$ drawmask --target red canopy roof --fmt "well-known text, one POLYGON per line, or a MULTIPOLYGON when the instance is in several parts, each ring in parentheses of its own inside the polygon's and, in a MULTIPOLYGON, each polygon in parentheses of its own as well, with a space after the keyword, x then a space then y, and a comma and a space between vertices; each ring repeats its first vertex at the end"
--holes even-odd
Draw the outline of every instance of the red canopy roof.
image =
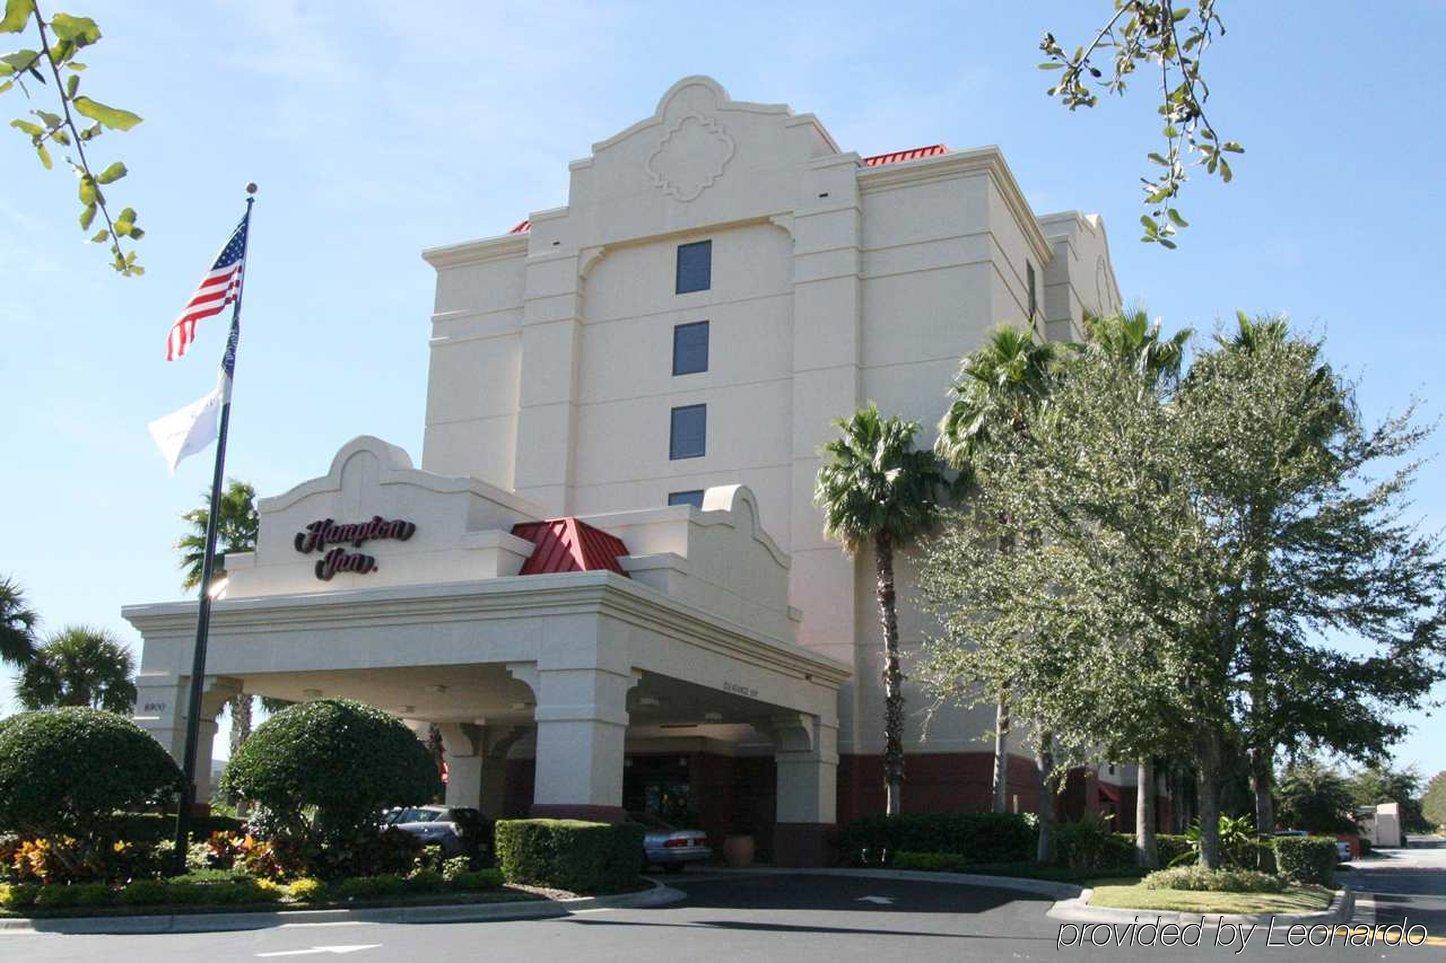
POLYGON ((582 571, 607 570, 626 575, 617 559, 630 553, 621 539, 573 517, 562 517, 543 521, 519 523, 513 526, 512 534, 533 542, 536 546, 518 574, 524 575, 582 571))

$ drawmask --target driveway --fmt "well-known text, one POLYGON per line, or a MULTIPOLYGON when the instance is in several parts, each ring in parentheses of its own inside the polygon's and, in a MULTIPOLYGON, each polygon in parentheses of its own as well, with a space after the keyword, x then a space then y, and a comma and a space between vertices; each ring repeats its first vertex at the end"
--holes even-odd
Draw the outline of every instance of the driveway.
MULTIPOLYGON (((1369 910, 1373 903, 1376 924, 1402 924, 1404 920, 1425 925, 1437 946, 1446 946, 1446 838, 1416 836, 1410 838, 1408 849, 1377 849, 1372 857, 1356 861, 1344 878, 1361 895, 1358 900, 1363 910, 1369 910)), ((1358 913, 1358 919, 1363 919, 1364 913, 1358 913)))
POLYGON ((1263 927, 1243 955, 1233 947, 1162 951, 1157 948, 1060 948, 1060 925, 1044 916, 1050 900, 1020 892, 928 882, 801 874, 746 875, 692 872, 667 880, 688 894, 684 902, 660 908, 595 910, 552 919, 442 924, 380 924, 358 923, 291 925, 232 933, 113 936, 0 933, 0 960, 85 961, 144 960, 153 963, 289 960, 324 963, 339 956, 360 963, 424 960, 428 963, 493 960, 564 961, 568 963, 716 960, 840 961, 1035 960, 1103 959, 1113 961, 1228 959, 1310 960, 1361 959, 1362 950, 1265 949, 1263 927))

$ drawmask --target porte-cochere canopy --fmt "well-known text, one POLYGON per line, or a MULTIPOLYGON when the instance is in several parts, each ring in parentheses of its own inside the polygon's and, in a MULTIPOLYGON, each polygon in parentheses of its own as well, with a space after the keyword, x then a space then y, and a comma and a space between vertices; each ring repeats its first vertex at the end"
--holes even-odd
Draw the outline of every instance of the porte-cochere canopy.
MULTIPOLYGON (((702 510, 678 506, 552 520, 522 498, 479 481, 418 471, 400 448, 363 436, 340 449, 327 474, 259 503, 260 530, 256 552, 226 557, 227 588, 212 612, 202 736, 213 736, 221 706, 237 691, 293 700, 338 696, 362 699, 414 722, 441 726, 448 761, 448 803, 504 811, 508 760, 533 758, 532 813, 614 819, 622 817, 625 757, 630 745, 666 746, 681 733, 773 758, 777 859, 804 859, 834 819, 838 689, 850 669, 792 641, 800 614, 788 606, 788 560, 762 527, 753 495, 741 485, 706 490, 702 510)), ((195 602, 127 606, 123 614, 145 637, 136 718, 177 757, 182 751, 195 602)), ((208 774, 208 737, 197 772, 208 774)))

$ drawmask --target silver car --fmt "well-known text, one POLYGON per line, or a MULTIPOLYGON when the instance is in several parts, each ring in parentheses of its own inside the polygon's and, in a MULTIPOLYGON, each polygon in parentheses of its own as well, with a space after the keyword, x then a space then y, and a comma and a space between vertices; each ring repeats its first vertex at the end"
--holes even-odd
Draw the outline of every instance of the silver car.
POLYGON ((477 810, 463 807, 451 807, 440 805, 426 805, 389 810, 383 817, 384 825, 407 833, 415 837, 425 845, 438 845, 444 856, 449 858, 461 855, 476 858, 488 849, 489 837, 487 822, 477 810))
POLYGON ((680 829, 650 814, 642 813, 630 813, 629 820, 643 827, 645 860, 648 864, 670 872, 681 872, 689 863, 704 863, 710 861, 713 854, 708 844, 706 833, 698 829, 680 829))

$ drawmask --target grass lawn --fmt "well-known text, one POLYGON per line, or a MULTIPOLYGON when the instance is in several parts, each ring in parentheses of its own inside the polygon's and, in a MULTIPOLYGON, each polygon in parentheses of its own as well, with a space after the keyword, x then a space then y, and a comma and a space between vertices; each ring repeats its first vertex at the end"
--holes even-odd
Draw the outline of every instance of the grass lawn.
POLYGON ((1320 886, 1294 886, 1283 893, 1240 893, 1226 892, 1146 889, 1135 879, 1112 878, 1091 881, 1093 892, 1089 901, 1090 906, 1130 909, 1145 909, 1216 914, 1301 913, 1326 910, 1334 897, 1334 890, 1320 886))

